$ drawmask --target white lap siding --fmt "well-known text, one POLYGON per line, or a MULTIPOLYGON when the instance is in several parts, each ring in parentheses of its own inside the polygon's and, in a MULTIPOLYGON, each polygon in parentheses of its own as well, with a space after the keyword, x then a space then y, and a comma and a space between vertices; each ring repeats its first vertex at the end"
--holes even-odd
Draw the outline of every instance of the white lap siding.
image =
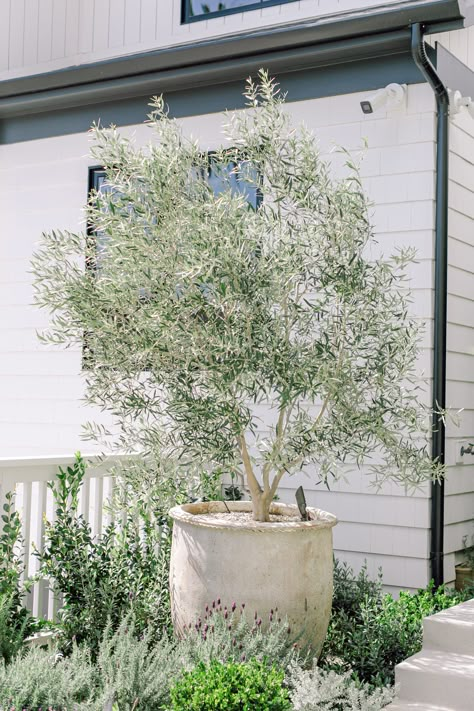
MULTIPOLYGON (((181 0, 0 0, 0 80, 95 61, 109 57, 124 55, 227 35, 242 31, 371 8, 383 4, 378 0, 299 0, 187 24, 181 24, 181 0)), ((386 0, 383 5, 396 4, 397 0, 386 0)))
MULTIPOLYGON (((463 538, 474 536, 474 455, 465 455, 460 461, 459 454, 460 448, 474 442, 474 120, 464 111, 451 120, 450 131, 449 235, 447 381, 447 405, 454 410, 463 409, 457 418, 457 424, 450 422, 447 428, 447 454, 448 474, 446 485, 445 514, 445 580, 450 583, 455 577, 455 564, 463 559, 463 538)), ((432 37, 432 42, 437 40, 474 72, 474 27, 451 32, 432 37)))
MULTIPOLYGON (((0 371, 0 451, 3 456, 47 455, 72 452, 81 447, 80 424, 95 415, 82 407, 81 348, 63 350, 40 345, 34 333, 48 322, 46 314, 31 306, 32 290, 29 262, 42 231, 54 228, 84 230, 82 210, 87 190, 87 167, 95 162, 88 157, 88 135, 79 134, 0 146, 0 371)), ((419 369, 430 373, 431 353, 432 266, 433 262, 434 108, 432 93, 426 85, 410 85, 406 109, 364 117, 358 105, 363 96, 355 94, 291 103, 287 107, 297 121, 304 121, 320 139, 322 152, 333 159, 335 170, 341 170, 339 154, 330 152, 334 142, 358 153, 365 138, 369 143, 361 165, 366 187, 374 202, 374 222, 381 250, 389 254, 397 244, 416 246, 419 260, 411 269, 414 313, 428 323, 419 369)), ((429 579, 429 499, 427 490, 411 496, 390 483, 377 495, 370 487, 367 477, 359 472, 334 485, 330 492, 302 474, 286 480, 280 493, 283 500, 293 500, 294 487, 303 482, 309 503, 334 512, 341 521, 335 532, 336 555, 359 568, 366 558, 372 576, 382 565, 386 585, 394 589, 424 585, 429 579)), ((199 139, 204 150, 216 148, 222 119, 217 113, 182 119, 184 129, 199 139)), ((128 127, 124 133, 136 131, 138 141, 149 139, 149 132, 143 127, 128 127)))

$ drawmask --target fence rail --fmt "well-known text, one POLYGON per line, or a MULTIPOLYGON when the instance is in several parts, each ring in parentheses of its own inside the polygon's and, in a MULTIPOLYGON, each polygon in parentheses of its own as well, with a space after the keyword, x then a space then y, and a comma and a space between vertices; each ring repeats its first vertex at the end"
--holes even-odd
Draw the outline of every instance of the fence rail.
MULTIPOLYGON (((21 517, 24 548, 24 576, 26 580, 37 574, 39 563, 33 552, 35 546, 41 552, 44 544, 44 520, 53 521, 55 516, 52 493, 47 484, 56 478, 59 467, 65 468, 74 464, 74 457, 57 455, 48 457, 0 458, 0 504, 3 512, 3 503, 8 492, 15 492, 15 507, 21 517)), ((104 511, 104 505, 113 492, 114 480, 110 469, 126 457, 117 455, 104 459, 96 454, 82 456, 87 464, 86 474, 79 498, 79 510, 89 523, 94 535, 100 534, 110 519, 104 511)), ((43 617, 51 620, 55 618, 59 602, 54 596, 47 580, 43 579, 34 583, 24 604, 38 617, 43 617)))

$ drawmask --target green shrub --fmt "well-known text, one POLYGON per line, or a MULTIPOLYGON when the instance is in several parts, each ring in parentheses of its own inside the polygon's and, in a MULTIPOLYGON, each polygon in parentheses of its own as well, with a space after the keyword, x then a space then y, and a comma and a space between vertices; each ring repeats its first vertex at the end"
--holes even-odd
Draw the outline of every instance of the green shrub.
POLYGON ((286 711, 291 708, 288 698, 288 691, 283 687, 284 671, 274 667, 268 667, 265 663, 254 660, 244 663, 229 662, 224 664, 214 659, 208 666, 201 663, 191 672, 186 672, 183 677, 171 690, 171 711, 286 711))
POLYGON ((62 596, 63 606, 59 614, 60 630, 63 650, 70 650, 73 642, 86 643, 95 655, 105 630, 109 624, 115 629, 133 605, 137 629, 142 630, 153 620, 155 627, 169 625, 168 567, 170 544, 170 535, 167 521, 145 506, 132 506, 124 512, 120 529, 111 523, 100 536, 94 537, 86 519, 78 513, 79 494, 85 475, 85 462, 77 454, 75 464, 64 471, 60 469, 56 480, 50 484, 54 499, 56 516, 54 522, 46 524, 44 550, 36 553, 41 563, 41 574, 50 578, 55 593, 62 596))
POLYGON ((23 550, 20 518, 14 507, 14 493, 7 493, 3 504, 2 525, 0 536, 0 658, 8 662, 15 656, 22 647, 24 639, 38 627, 33 617, 22 605, 23 598, 28 589, 28 582, 23 582, 24 565, 22 554, 23 550))
POLYGON ((343 673, 350 671, 356 680, 376 686, 382 686, 393 683, 395 665, 419 651, 422 645, 422 618, 460 603, 466 598, 467 593, 462 595, 442 588, 435 590, 432 584, 425 590, 420 590, 416 593, 401 592, 398 601, 388 594, 383 594, 381 575, 377 582, 369 581, 365 567, 357 577, 348 566, 337 564, 335 571, 335 596, 332 616, 320 661, 321 667, 343 673))

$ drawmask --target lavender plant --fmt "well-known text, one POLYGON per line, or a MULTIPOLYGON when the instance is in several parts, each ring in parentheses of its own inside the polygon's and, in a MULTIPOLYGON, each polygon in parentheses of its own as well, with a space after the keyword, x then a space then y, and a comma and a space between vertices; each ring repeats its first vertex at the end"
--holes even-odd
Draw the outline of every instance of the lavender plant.
POLYGON ((413 251, 402 250, 392 257, 370 258, 373 237, 368 202, 356 166, 347 158, 347 176, 337 180, 319 153, 316 140, 304 127, 293 128, 277 85, 262 71, 257 84, 249 80, 246 91, 247 110, 230 115, 225 126, 226 144, 209 159, 197 142, 184 136, 179 123, 169 118, 162 98, 155 98, 149 124, 155 140, 144 150, 113 129, 95 128, 94 158, 106 168, 110 190, 93 196, 86 214, 101 247, 84 234, 58 231, 46 234, 33 261, 37 304, 51 312, 50 329, 42 335, 46 342, 68 346, 86 341, 88 352, 87 401, 111 412, 114 429, 89 425, 88 436, 102 438, 118 429, 117 445, 155 455, 158 477, 189 476, 198 468, 246 476, 256 521, 268 521, 271 503, 284 476, 314 465, 319 479, 327 483, 347 463, 358 466, 375 454, 369 468, 378 485, 388 478, 414 486, 442 472, 426 453, 430 414, 420 401, 416 367, 420 328, 409 312, 410 297, 405 279, 413 251), (224 187, 217 194, 208 178, 210 159, 224 187), (263 429, 255 406, 267 406, 271 414, 263 429), (250 189, 261 194, 260 206, 251 208, 246 195, 250 189))

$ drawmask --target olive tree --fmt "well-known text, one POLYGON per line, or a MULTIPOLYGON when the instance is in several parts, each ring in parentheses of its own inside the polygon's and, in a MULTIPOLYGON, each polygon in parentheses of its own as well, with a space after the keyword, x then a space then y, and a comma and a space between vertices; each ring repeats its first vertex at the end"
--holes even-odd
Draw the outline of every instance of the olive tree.
POLYGON ((114 129, 95 128, 94 156, 106 169, 108 189, 92 196, 86 214, 94 236, 57 231, 45 235, 33 262, 38 304, 51 312, 50 328, 42 338, 56 344, 85 343, 87 400, 110 411, 119 429, 119 441, 146 452, 151 450, 185 470, 197 465, 206 470, 244 473, 251 495, 255 520, 268 522, 270 506, 283 477, 312 465, 321 481, 340 475, 341 465, 368 466, 377 484, 388 478, 415 485, 441 472, 426 452, 430 418, 420 401, 416 362, 420 330, 409 310, 410 295, 405 280, 406 267, 414 255, 406 249, 389 258, 373 256, 370 208, 357 169, 348 156, 345 177, 336 179, 319 153, 316 139, 303 127, 293 128, 277 85, 262 71, 257 82, 246 85, 247 109, 225 118, 225 146, 209 156, 168 115, 162 98, 155 98, 149 123, 154 135, 147 148, 139 147, 114 129), (209 178, 210 165, 219 176, 219 191, 209 178), (249 204, 248 192, 258 191, 259 205, 249 204))

